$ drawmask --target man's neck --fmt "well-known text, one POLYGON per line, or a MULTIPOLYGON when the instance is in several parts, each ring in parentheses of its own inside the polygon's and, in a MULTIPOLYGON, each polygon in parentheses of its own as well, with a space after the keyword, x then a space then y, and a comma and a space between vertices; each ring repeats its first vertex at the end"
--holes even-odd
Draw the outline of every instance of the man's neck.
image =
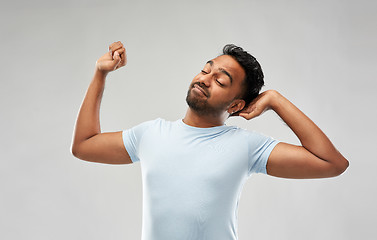
POLYGON ((218 116, 201 115, 194 111, 190 108, 189 107, 183 120, 184 123, 190 126, 202 128, 206 128, 220 126, 224 125, 224 123, 227 118, 226 114, 225 114, 218 116))

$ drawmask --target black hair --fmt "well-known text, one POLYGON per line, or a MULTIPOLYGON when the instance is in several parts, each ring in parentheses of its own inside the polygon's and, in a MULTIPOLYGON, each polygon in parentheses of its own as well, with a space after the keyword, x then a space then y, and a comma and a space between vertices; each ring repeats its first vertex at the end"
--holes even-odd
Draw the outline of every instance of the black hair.
POLYGON ((233 44, 226 44, 223 49, 223 55, 228 55, 232 57, 241 65, 245 72, 245 78, 243 83, 245 87, 243 92, 241 98, 245 101, 246 105, 248 104, 258 96, 261 89, 264 85, 264 75, 261 67, 259 63, 254 56, 245 51, 240 47, 233 44))

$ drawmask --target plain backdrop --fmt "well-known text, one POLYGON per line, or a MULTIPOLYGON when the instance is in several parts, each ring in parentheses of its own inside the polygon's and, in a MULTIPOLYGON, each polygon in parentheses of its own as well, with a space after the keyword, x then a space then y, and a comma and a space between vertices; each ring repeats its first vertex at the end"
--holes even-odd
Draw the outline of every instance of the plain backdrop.
MULTIPOLYGON (((341 0, 185 1, 91 1, 87 0, 47 1, 0 1, 0 75, 0 239, 9 240, 141 239, 142 189, 140 163, 125 165, 110 165, 86 162, 72 157, 70 147, 76 116, 92 77, 96 60, 106 52, 109 44, 121 40, 127 48, 128 66, 109 74, 101 108, 101 125, 103 131, 119 131, 158 117, 173 120, 183 118, 187 108, 185 98, 190 81, 202 68, 206 61, 220 54, 223 46, 228 43, 238 44, 251 53, 260 61, 265 74, 265 89, 276 89, 289 99, 313 120, 329 137, 338 149, 350 162, 350 167, 344 174, 336 178, 311 180, 292 180, 276 178, 260 174, 251 177, 244 186, 239 205, 238 226, 239 240, 280 240, 327 240, 376 239, 377 206, 376 143, 377 63, 376 2, 365 0, 341 0)), ((274 112, 268 112, 256 119, 249 121, 239 118, 230 118, 227 123, 263 133, 282 141, 299 144, 298 140, 274 112)))

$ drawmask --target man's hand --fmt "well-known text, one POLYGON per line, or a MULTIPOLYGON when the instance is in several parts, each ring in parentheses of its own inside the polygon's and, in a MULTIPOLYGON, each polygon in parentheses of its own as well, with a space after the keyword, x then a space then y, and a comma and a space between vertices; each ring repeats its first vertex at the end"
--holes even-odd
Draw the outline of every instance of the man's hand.
POLYGON ((233 116, 240 116, 248 120, 257 117, 266 111, 270 109, 271 109, 273 97, 274 97, 275 91, 271 90, 266 90, 268 91, 263 92, 248 105, 242 110, 239 112, 234 114, 233 116))
POLYGON ((127 61, 126 53, 125 49, 123 45, 120 41, 112 43, 109 47, 109 51, 96 61, 96 70, 106 74, 117 69, 126 65, 127 61))

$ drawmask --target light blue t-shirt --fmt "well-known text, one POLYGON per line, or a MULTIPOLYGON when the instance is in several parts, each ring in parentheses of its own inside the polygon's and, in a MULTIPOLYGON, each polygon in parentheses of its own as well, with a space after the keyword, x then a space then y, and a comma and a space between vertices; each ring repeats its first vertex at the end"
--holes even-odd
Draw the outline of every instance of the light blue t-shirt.
POLYGON ((198 128, 187 125, 181 119, 174 122, 158 119, 142 123, 130 129, 123 131, 123 139, 125 147, 133 162, 140 162, 142 174, 143 194, 142 240, 238 240, 237 229, 237 219, 238 203, 244 183, 252 173, 266 173, 266 164, 270 153, 278 141, 258 133, 233 126, 220 126, 208 128, 198 128))

